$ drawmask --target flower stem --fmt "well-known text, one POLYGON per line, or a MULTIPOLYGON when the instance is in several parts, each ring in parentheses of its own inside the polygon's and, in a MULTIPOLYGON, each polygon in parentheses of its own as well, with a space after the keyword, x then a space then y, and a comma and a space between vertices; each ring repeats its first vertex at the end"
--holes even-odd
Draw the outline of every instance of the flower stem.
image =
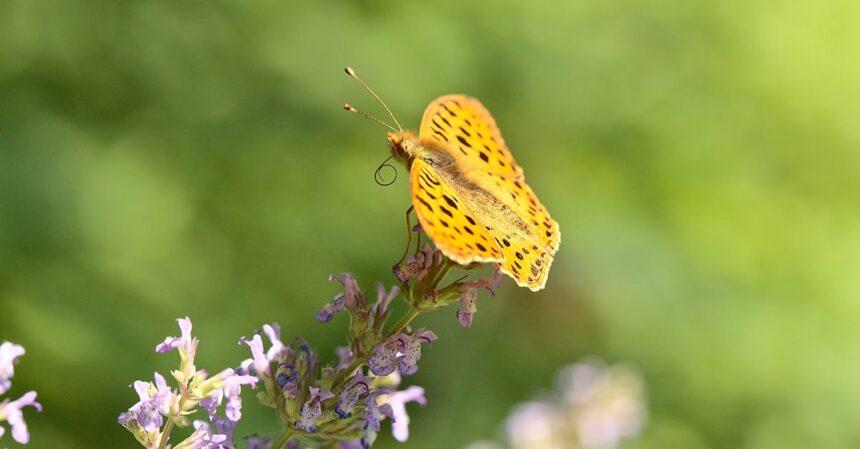
POLYGON ((400 332, 407 327, 416 316, 422 312, 416 308, 411 307, 409 311, 397 322, 388 334, 386 338, 387 338, 400 332))
POLYGON ((170 416, 167 421, 163 432, 162 433, 160 443, 159 441, 158 449, 164 449, 167 445, 168 440, 174 426, 175 421, 174 417, 170 416))
POLYGON ((276 438, 271 446, 272 449, 282 449, 286 444, 292 436, 293 432, 293 428, 288 427, 276 438))

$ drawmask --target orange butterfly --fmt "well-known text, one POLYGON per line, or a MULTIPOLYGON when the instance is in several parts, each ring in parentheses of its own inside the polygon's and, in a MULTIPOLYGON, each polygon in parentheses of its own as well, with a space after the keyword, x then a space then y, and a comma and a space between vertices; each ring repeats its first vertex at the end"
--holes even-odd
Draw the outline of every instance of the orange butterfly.
POLYGON ((400 129, 395 128, 346 104, 345 108, 363 115, 392 129, 387 135, 393 155, 409 169, 412 204, 423 230, 445 256, 462 265, 478 262, 498 264, 500 270, 515 280, 518 285, 536 291, 544 288, 552 262, 560 241, 559 227, 525 181, 523 171, 516 163, 492 116, 478 100, 464 95, 447 95, 434 100, 425 110, 417 136, 410 131, 404 131, 392 113, 376 94, 348 67, 345 71, 355 79, 380 102, 400 129))

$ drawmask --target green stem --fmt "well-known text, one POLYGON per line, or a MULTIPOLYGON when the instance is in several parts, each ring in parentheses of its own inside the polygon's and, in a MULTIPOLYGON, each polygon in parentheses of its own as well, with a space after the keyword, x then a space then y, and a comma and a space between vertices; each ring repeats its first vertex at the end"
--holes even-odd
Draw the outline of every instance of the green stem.
POLYGON ((385 339, 400 332, 408 326, 416 316, 422 312, 412 306, 409 311, 398 321, 390 331, 385 339))
POLYGON ((170 435, 174 426, 175 421, 174 417, 170 416, 167 421, 158 446, 158 449, 164 449, 167 445, 170 435))
POLYGON ((293 432, 293 428, 287 427, 274 441, 270 447, 273 449, 282 449, 286 444, 292 436, 293 432))

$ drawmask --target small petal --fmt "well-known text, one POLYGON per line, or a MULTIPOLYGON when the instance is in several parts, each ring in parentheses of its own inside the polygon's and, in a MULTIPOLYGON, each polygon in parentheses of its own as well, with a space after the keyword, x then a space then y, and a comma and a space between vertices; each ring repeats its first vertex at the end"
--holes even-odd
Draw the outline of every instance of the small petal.
POLYGON ((477 310, 477 305, 478 293, 475 287, 468 286, 463 288, 461 291, 460 299, 461 305, 457 312, 458 322, 464 327, 470 327, 474 315, 477 310))
POLYGON ((402 340, 395 336, 380 343, 375 346, 368 360, 368 364, 373 375, 382 376, 390 374, 395 370, 396 366, 398 350, 402 349, 402 340))
POLYGON ((400 334, 399 338, 401 349, 401 353, 397 360, 397 367, 401 374, 405 376, 413 375, 418 369, 417 363, 421 356, 421 344, 430 344, 437 339, 437 336, 431 331, 422 328, 415 331, 412 335, 400 334))
POLYGON ((266 437, 261 437, 255 434, 255 435, 246 436, 244 439, 246 445, 246 449, 268 449, 271 443, 271 439, 266 437))
POLYGON ((191 335, 192 325, 189 317, 177 319, 180 329, 180 337, 168 337, 161 343, 156 346, 156 352, 163 353, 169 352, 175 349, 178 349, 181 361, 180 370, 186 378, 190 378, 196 371, 194 362, 198 340, 191 335))
POLYGON ((335 313, 342 311, 345 307, 345 294, 339 294, 331 301, 324 306, 324 308, 317 312, 314 316, 322 323, 326 323, 330 321, 333 317, 335 313))
POLYGON ((423 388, 418 386, 411 386, 405 390, 396 392, 386 395, 383 399, 386 405, 390 406, 393 421, 392 424, 392 434, 397 441, 404 442, 408 439, 409 432, 408 427, 409 421, 409 417, 406 411, 405 404, 409 402, 416 402, 421 405, 425 405, 426 401, 423 388))
POLYGON ((390 291, 386 291, 385 287, 381 283, 377 283, 377 300, 374 306, 374 314, 377 320, 382 319, 387 315, 389 306, 391 302, 399 293, 399 287, 393 285, 390 291))
POLYGON ((34 390, 26 393, 17 400, 0 404, 0 416, 5 416, 12 429, 12 436, 15 441, 22 444, 28 444, 30 436, 28 429, 23 417, 22 409, 27 406, 33 407, 38 411, 42 411, 42 406, 36 400, 37 394, 34 390))
POLYGON ((357 375, 350 380, 340 393, 335 409, 336 414, 342 419, 350 417, 352 414, 351 410, 359 400, 370 392, 370 379, 361 375, 357 375))
POLYGON ((17 362, 17 359, 25 353, 24 347, 7 341, 4 341, 0 346, 0 394, 3 394, 7 392, 11 386, 11 382, 10 380, 14 375, 14 366, 17 362))
POLYGON ((351 365, 355 359, 355 357, 350 347, 346 346, 343 346, 336 348, 336 354, 338 358, 338 363, 336 367, 336 371, 341 371, 345 369, 351 365))
POLYGON ((310 396, 306 403, 302 406, 300 419, 296 421, 294 425, 298 428, 314 434, 317 430, 316 422, 322 415, 322 402, 333 397, 333 392, 326 390, 322 391, 314 387, 310 387, 310 396))
POLYGON ((259 335, 255 335, 250 340, 243 337, 239 342, 241 344, 246 344, 250 349, 252 353, 253 363, 253 368, 258 375, 269 374, 270 370, 269 363, 263 345, 262 339, 259 335))
POLYGON ((356 279, 352 273, 344 273, 340 275, 330 275, 328 280, 336 280, 342 284, 345 290, 343 299, 345 307, 350 310, 357 310, 364 305, 364 296, 358 287, 356 279))
POLYGON ((270 325, 266 323, 263 327, 263 333, 270 339, 271 346, 267 352, 267 357, 270 362, 279 359, 286 349, 280 338, 280 326, 274 323, 270 325))
POLYGON ((288 391, 295 395, 297 392, 297 388, 299 380, 299 373, 293 364, 280 364, 278 372, 275 381, 281 390, 288 391))

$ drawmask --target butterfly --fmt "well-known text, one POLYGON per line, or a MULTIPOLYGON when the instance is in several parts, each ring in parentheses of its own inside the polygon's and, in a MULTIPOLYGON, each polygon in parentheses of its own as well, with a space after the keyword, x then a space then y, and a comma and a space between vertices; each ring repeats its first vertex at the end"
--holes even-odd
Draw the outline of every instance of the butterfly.
POLYGON ((357 112, 390 128, 387 138, 394 158, 403 163, 409 171, 411 200, 422 229, 444 255, 458 264, 493 263, 520 286, 536 291, 544 288, 552 262, 560 243, 559 226, 525 181, 523 169, 516 163, 491 114, 478 100, 464 95, 445 95, 431 102, 424 112, 417 135, 402 129, 387 105, 348 67, 345 71, 355 79, 381 103, 397 125, 397 129, 346 104, 345 108, 357 112))

